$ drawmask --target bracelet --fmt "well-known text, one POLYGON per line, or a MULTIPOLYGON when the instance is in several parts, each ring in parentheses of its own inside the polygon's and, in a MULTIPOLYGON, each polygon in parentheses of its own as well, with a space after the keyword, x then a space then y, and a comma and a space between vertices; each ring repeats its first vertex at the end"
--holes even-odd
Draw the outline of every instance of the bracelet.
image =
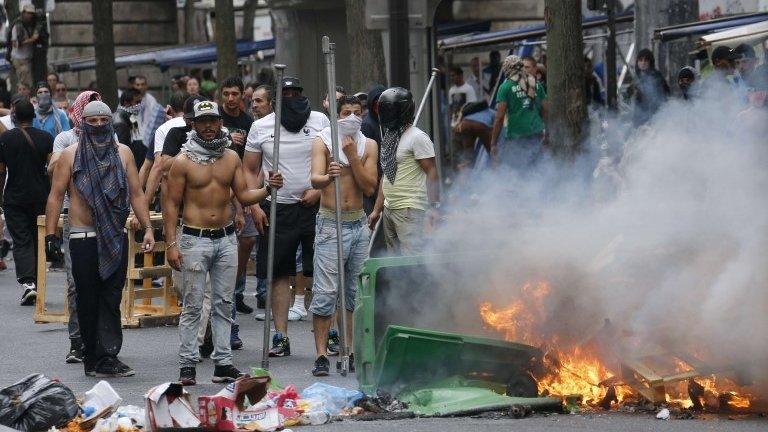
POLYGON ((173 247, 177 245, 177 241, 174 241, 172 242, 168 245, 167 245, 165 249, 166 251, 173 247))

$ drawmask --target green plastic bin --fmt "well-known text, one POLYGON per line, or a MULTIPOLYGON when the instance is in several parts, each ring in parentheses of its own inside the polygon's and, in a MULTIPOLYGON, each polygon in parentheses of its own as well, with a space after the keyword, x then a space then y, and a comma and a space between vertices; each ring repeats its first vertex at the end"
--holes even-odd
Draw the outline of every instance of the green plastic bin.
POLYGON ((483 328, 476 307, 477 300, 470 289, 451 289, 435 282, 437 274, 444 282, 457 267, 456 262, 467 260, 482 261, 482 255, 447 255, 379 258, 367 259, 359 280, 357 301, 354 314, 355 334, 354 348, 357 377, 362 391, 373 395, 378 388, 396 394, 404 388, 429 384, 448 377, 460 377, 503 394, 508 385, 518 389, 534 389, 521 392, 529 396, 536 390, 529 373, 537 369, 541 356, 540 350, 531 346, 463 334, 462 326, 479 330, 483 328), (422 308, 439 304, 441 313, 435 313, 434 306, 427 315, 422 308))

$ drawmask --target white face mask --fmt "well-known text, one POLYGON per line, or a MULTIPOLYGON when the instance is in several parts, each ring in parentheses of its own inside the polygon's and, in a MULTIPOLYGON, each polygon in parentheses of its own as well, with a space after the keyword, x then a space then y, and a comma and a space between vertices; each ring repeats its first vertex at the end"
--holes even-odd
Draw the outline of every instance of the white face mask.
POLYGON ((360 131, 362 122, 362 118, 358 116, 353 114, 343 119, 338 120, 338 130, 340 136, 349 136, 353 137, 360 131))

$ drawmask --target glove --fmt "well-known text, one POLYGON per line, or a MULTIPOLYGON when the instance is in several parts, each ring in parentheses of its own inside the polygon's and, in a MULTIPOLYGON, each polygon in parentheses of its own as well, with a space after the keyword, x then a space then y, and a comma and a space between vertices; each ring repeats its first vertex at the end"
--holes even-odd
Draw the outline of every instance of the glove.
POLYGON ((51 262, 60 261, 64 259, 64 255, 61 249, 60 240, 54 234, 50 234, 45 236, 45 249, 46 257, 47 261, 51 262))

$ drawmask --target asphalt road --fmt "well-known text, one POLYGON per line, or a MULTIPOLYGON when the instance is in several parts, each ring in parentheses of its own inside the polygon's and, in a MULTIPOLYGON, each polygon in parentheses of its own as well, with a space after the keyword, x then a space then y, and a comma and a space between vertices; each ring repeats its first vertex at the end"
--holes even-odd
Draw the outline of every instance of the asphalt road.
MULTIPOLYGON (((304 431, 451 431, 464 432, 474 430, 536 431, 764 431, 768 430, 768 418, 757 416, 738 417, 716 416, 686 420, 659 421, 651 414, 627 414, 615 412, 599 413, 535 415, 526 419, 445 418, 363 422, 348 420, 321 426, 295 428, 304 431)), ((8 260, 9 269, 0 273, 0 289, 5 299, 0 305, 0 316, 3 336, 0 340, 0 387, 5 387, 32 373, 43 373, 66 384, 77 394, 81 394, 97 383, 98 379, 84 376, 81 365, 66 365, 64 358, 70 346, 66 326, 59 324, 35 324, 32 319, 33 307, 19 307, 18 302, 21 292, 13 271, 13 260, 8 260)), ((125 329, 121 359, 137 371, 137 376, 110 380, 111 384, 124 400, 124 404, 143 405, 143 395, 150 388, 163 382, 174 381, 178 378, 178 335, 176 327, 125 329)), ((271 359, 271 372, 282 385, 295 384, 300 390, 318 381, 310 374, 314 353, 310 322, 291 323, 290 332, 293 354, 290 358, 271 359)), ((244 349, 235 353, 235 365, 244 370, 260 364, 262 324, 249 316, 240 315, 241 335, 245 343, 244 349)), ((213 367, 209 359, 198 366, 198 385, 189 389, 193 397, 217 393, 222 386, 210 383, 213 367)), ((49 308, 53 310, 62 309, 64 273, 52 271, 49 275, 49 308)), ((358 386, 353 374, 345 378, 334 373, 321 381, 334 385, 352 388, 358 386)), ((255 292, 255 279, 249 278, 248 293, 255 292)), ((255 304, 253 297, 249 295, 250 303, 255 304)))

